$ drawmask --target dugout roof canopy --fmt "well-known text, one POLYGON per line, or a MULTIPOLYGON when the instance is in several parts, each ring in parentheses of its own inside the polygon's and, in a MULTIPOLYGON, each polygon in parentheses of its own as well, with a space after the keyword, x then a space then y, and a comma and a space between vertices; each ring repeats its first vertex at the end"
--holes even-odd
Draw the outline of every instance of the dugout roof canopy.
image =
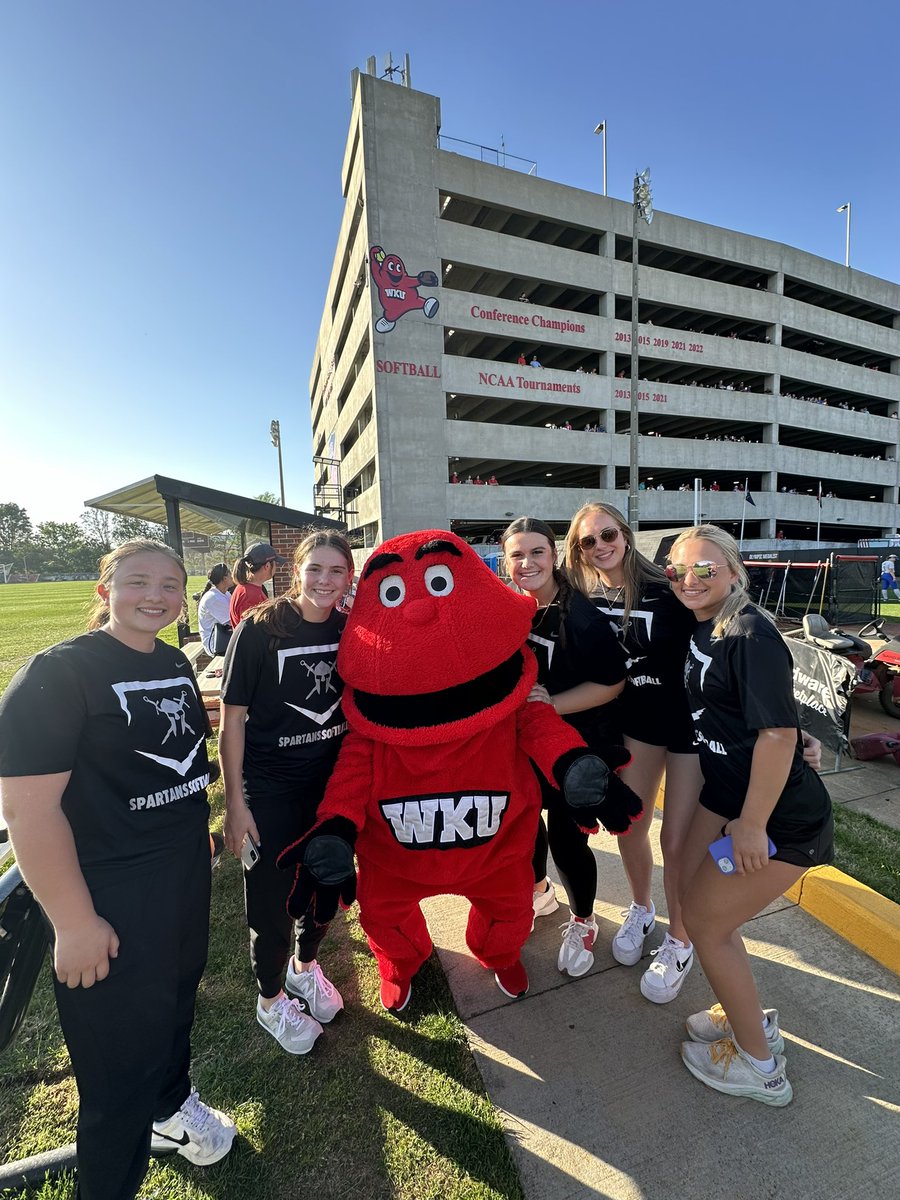
MULTIPOLYGON (((280 505, 245 497, 158 475, 153 476, 84 502, 85 506, 166 526, 169 534, 168 541, 182 553, 182 531, 208 535, 216 535, 240 525, 255 532, 254 527, 263 524, 267 527, 274 523, 296 528, 313 527, 344 532, 346 528, 344 523, 280 505)), ((259 540, 269 540, 268 532, 259 540)))

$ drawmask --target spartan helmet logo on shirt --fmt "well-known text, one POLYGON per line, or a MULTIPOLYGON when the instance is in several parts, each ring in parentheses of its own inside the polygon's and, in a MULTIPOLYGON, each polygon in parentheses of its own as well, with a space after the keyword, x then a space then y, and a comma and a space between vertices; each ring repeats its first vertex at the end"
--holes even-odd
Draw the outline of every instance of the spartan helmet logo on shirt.
POLYGON ((335 665, 338 642, 328 644, 279 649, 277 653, 278 667, 278 681, 290 695, 303 698, 302 704, 291 700, 284 700, 285 704, 320 726, 324 726, 334 714, 340 703, 341 697, 337 679, 335 665))
POLYGON ((137 754, 170 769, 183 778, 188 772, 205 737, 205 732, 195 714, 199 705, 192 680, 187 675, 173 678, 157 680, 125 681, 111 685, 127 720, 137 754), (168 754, 158 753, 165 746, 168 754), (143 743, 147 749, 138 748, 143 743), (194 713, 189 712, 194 705, 194 713))
POLYGON ((169 727, 163 739, 164 745, 169 737, 179 732, 179 722, 181 734, 187 732, 192 733, 196 732, 187 723, 185 716, 185 708, 188 697, 187 691, 183 690, 177 701, 169 698, 158 700, 145 696, 144 701, 151 705, 159 715, 168 719, 169 727))

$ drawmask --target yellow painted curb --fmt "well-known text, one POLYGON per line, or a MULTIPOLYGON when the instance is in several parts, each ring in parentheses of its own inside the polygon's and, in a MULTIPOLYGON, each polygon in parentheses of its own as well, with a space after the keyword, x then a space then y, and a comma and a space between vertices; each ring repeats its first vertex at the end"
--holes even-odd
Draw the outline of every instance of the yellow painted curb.
POLYGON ((893 972, 900 974, 900 906, 834 867, 822 866, 809 870, 786 896, 796 899, 793 893, 799 889, 799 906, 893 972))
MULTIPOLYGON (((900 975, 900 906, 834 867, 822 866, 809 869, 784 895, 788 899, 890 970, 900 975)), ((656 800, 656 808, 663 810, 664 787, 660 787, 656 800)))

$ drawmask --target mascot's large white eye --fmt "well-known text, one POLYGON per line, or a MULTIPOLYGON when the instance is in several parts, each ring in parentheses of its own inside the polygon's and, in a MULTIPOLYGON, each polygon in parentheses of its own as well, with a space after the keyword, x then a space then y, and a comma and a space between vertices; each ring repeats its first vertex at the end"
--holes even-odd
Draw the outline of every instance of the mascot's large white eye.
POLYGON ((390 575, 381 580, 379 587, 379 597, 384 606, 391 608, 399 606, 404 599, 406 590, 404 580, 398 575, 390 575))
POLYGON ((424 577, 426 587, 429 593, 440 598, 447 595, 454 589, 454 580, 452 572, 447 565, 435 565, 426 569, 424 577))

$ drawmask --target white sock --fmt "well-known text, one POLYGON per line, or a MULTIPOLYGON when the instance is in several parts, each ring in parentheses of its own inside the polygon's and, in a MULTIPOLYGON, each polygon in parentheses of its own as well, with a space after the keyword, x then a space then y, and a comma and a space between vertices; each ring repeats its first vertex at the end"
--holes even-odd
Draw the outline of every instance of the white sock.
POLYGON ((744 1051, 745 1056, 756 1069, 762 1073, 769 1074, 773 1073, 776 1065, 774 1056, 770 1055, 767 1059, 757 1059, 744 1051))

